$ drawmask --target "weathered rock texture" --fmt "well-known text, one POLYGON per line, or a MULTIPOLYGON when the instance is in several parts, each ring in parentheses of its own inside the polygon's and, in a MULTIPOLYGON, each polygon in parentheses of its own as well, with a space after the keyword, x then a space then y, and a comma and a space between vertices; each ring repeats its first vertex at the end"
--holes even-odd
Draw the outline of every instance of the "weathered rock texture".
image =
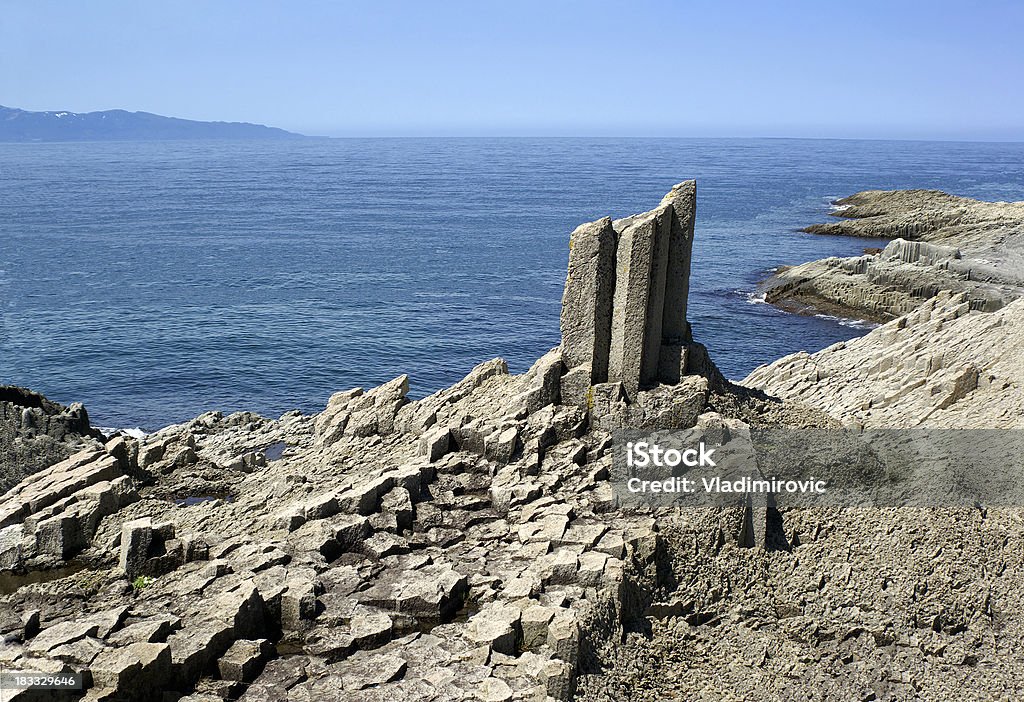
POLYGON ((678 352, 692 341, 686 313, 696 200, 696 181, 687 181, 676 185, 655 210, 614 221, 608 218, 580 226, 570 237, 570 257, 561 318, 563 360, 582 380, 568 391, 573 402, 585 400, 590 386, 607 382, 619 383, 627 396, 634 399, 639 390, 664 382, 676 384, 686 372, 685 355, 678 352))
POLYGON ((837 201, 839 222, 809 226, 805 231, 819 234, 894 238, 884 249, 853 258, 829 258, 783 269, 765 283, 766 302, 794 309, 810 308, 833 314, 885 321, 909 312, 942 290, 965 294, 972 309, 994 311, 1024 293, 1024 203, 993 203, 957 197, 936 191, 913 190, 909 191, 865 191, 837 201))
MULTIPOLYGON (((692 342, 685 316, 695 191, 692 181, 676 187, 655 210, 620 221, 599 220, 574 231, 563 315, 564 342, 516 377, 500 358, 480 364, 461 382, 420 400, 411 400, 405 375, 366 392, 359 388, 336 393, 315 418, 292 413, 274 422, 248 414, 208 414, 137 441, 121 437, 25 479, 0 499, 4 647, 0 663, 7 667, 87 670, 88 699, 147 699, 154 688, 186 694, 192 699, 501 700, 570 699, 581 673, 595 668, 598 648, 640 623, 651 595, 664 579, 662 543, 651 515, 622 512, 608 480, 612 429, 627 425, 691 426, 707 408, 714 389, 705 374, 686 375, 692 342), (575 401, 565 402, 574 374, 585 370, 575 401)), ((714 369, 706 354, 695 352, 693 369, 714 369)), ((723 533, 735 542, 734 518, 723 518, 723 533)))
POLYGON ((742 383, 776 396, 809 404, 850 425, 886 427, 934 426, 952 428, 1020 427, 1024 419, 1024 300, 1018 300, 993 313, 972 312, 968 295, 941 293, 907 315, 879 327, 863 337, 839 343, 814 354, 796 353, 754 370, 742 383))
POLYGON ((709 389, 724 382, 702 346, 694 342, 686 314, 696 201, 696 181, 686 181, 675 186, 654 210, 613 221, 609 217, 580 226, 571 234, 569 263, 561 315, 561 358, 567 369, 560 381, 560 400, 565 404, 586 407, 593 423, 606 429, 628 426, 689 426, 706 402, 709 389))
POLYGON ((0 493, 4 492, 26 476, 60 461, 87 445, 96 446, 100 434, 91 428, 85 408, 76 403, 65 407, 29 390, 13 386, 0 386, 0 493))

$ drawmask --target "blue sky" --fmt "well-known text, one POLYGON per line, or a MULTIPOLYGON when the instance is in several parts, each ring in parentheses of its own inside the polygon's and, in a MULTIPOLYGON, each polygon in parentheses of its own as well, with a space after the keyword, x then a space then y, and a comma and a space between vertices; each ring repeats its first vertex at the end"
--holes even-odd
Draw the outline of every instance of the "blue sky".
POLYGON ((265 2, 261 0, 198 2, 0 0, 0 104, 28 109, 85 111, 120 108, 198 119, 254 121, 317 135, 492 135, 791 136, 933 139, 1024 140, 1024 3, 893 0, 790 2, 545 1, 475 2, 265 2))

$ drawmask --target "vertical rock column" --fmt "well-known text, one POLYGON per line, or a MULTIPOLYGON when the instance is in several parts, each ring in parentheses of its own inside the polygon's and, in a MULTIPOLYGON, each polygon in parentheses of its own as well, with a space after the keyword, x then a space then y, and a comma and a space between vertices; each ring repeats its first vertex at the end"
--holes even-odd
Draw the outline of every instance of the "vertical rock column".
POLYGON ((607 218, 578 226, 570 238, 570 251, 567 277, 563 297, 560 323, 562 338, 562 359, 570 371, 563 377, 561 390, 563 401, 569 404, 582 404, 591 385, 606 382, 608 375, 608 365, 611 336, 613 295, 615 287, 616 235, 611 219, 607 218))
POLYGON ((687 181, 674 186, 656 209, 613 222, 607 218, 579 226, 571 236, 569 266, 561 313, 562 357, 569 370, 562 379, 562 401, 568 404, 590 403, 591 386, 605 382, 618 383, 631 399, 640 389, 662 382, 674 384, 686 373, 687 352, 692 340, 686 314, 695 211, 696 181, 687 181))
POLYGON ((696 197, 696 181, 690 180, 676 185, 662 200, 662 205, 671 205, 671 219, 668 237, 668 266, 664 296, 663 317, 658 365, 658 379, 667 384, 676 384, 687 373, 688 353, 692 338, 687 316, 688 294, 694 232, 696 197))
POLYGON ((690 330, 687 320, 687 309, 696 203, 696 181, 688 180, 675 186, 663 199, 661 205, 672 205, 670 228, 668 239, 668 267, 665 289, 662 334, 665 342, 671 344, 684 344, 691 341, 690 330))
POLYGON ((665 235, 671 212, 670 205, 652 211, 614 222, 619 236, 616 257, 616 283, 613 301, 611 338, 608 379, 612 382, 621 382, 627 394, 632 398, 640 387, 656 382, 660 346, 668 245, 665 235))

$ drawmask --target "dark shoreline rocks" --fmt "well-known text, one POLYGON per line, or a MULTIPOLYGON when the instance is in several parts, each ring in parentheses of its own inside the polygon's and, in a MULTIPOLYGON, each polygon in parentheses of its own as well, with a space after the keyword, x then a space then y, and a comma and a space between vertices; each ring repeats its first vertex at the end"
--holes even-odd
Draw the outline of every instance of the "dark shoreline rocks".
POLYGON ((81 404, 75 403, 66 407, 28 389, 9 385, 0 387, 0 494, 7 491, 25 477, 67 458, 74 452, 90 444, 97 445, 102 435, 90 425, 87 412, 81 404))

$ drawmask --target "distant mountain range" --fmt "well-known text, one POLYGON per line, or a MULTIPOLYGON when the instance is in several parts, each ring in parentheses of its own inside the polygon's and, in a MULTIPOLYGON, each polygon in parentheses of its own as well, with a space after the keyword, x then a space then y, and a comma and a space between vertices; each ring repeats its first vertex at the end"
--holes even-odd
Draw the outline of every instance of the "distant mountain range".
POLYGON ((163 116, 150 113, 116 110, 82 113, 63 111, 28 111, 0 106, 0 142, 158 140, 193 139, 269 139, 276 140, 305 138, 302 135, 263 125, 240 122, 205 122, 163 116))

